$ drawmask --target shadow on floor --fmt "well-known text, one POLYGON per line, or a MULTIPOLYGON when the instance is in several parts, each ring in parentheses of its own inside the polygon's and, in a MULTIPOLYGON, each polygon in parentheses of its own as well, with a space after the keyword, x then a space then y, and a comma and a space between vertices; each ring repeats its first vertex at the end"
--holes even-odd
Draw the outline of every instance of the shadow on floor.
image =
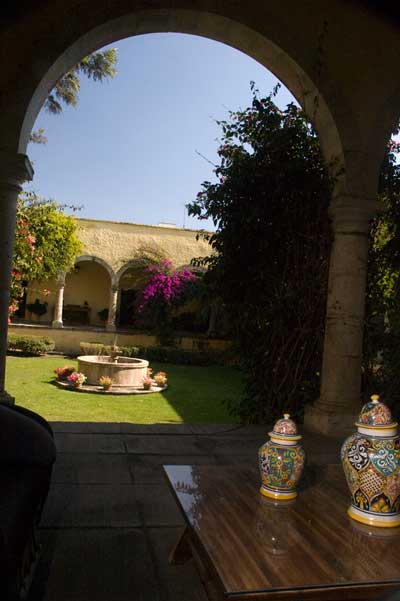
MULTIPOLYGON (((257 449, 266 441, 268 428, 264 426, 237 427, 230 425, 170 425, 166 424, 140 425, 121 423, 75 423, 57 422, 52 424, 59 454, 53 472, 52 482, 39 533, 43 547, 42 558, 37 570, 28 601, 132 601, 207 601, 200 580, 191 562, 183 566, 169 566, 168 555, 183 528, 182 517, 168 488, 162 468, 162 464, 193 464, 229 466, 243 464, 257 466, 257 449)), ((308 434, 303 438, 310 464, 338 463, 340 441, 308 434)))

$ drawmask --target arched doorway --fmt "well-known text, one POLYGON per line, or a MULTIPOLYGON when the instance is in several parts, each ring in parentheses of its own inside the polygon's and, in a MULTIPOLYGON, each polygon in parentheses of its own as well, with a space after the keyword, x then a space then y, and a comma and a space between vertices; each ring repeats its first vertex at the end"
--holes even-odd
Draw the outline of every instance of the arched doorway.
MULTIPOLYGON (((172 10, 162 3, 153 10, 130 12, 131 7, 105 7, 91 12, 88 1, 83 8, 67 18, 76 23, 76 29, 70 27, 65 35, 56 38, 48 52, 42 56, 17 92, 13 121, 6 130, 7 148, 18 148, 19 156, 11 159, 18 182, 29 177, 29 166, 23 156, 32 124, 48 91, 62 74, 81 58, 97 48, 128 36, 145 33, 171 31, 201 35, 232 45, 255 58, 279 77, 297 98, 317 130, 326 159, 335 161, 335 168, 344 167, 335 187, 332 211, 335 239, 332 256, 322 393, 323 402, 314 425, 318 430, 325 419, 327 429, 332 417, 337 411, 348 414, 350 420, 359 401, 362 330, 364 304, 363 295, 365 284, 366 235, 369 221, 375 210, 374 197, 376 191, 377 163, 381 148, 363 151, 365 140, 359 128, 358 112, 342 91, 335 61, 330 58, 322 62, 324 26, 322 21, 308 20, 310 39, 304 30, 298 39, 298 27, 293 14, 290 18, 275 6, 268 16, 254 13, 246 8, 234 14, 225 6, 218 15, 214 12, 186 10, 172 10), (18 146, 15 136, 18 132, 18 146)), ((4 239, 8 241, 9 231, 4 223, 4 239)), ((1 278, 6 291, 8 278, 1 278)), ((0 312, 5 315, 5 305, 0 312)))
POLYGON ((118 283, 119 294, 117 316, 117 325, 121 328, 134 327, 136 323, 136 310, 137 302, 140 286, 138 275, 138 270, 134 263, 128 263, 119 270, 116 276, 118 283))
POLYGON ((64 325, 97 326, 105 326, 108 318, 108 313, 112 271, 110 267, 102 260, 96 257, 82 256, 75 261, 75 267, 70 273, 66 275, 65 281, 64 296, 63 320, 64 325))

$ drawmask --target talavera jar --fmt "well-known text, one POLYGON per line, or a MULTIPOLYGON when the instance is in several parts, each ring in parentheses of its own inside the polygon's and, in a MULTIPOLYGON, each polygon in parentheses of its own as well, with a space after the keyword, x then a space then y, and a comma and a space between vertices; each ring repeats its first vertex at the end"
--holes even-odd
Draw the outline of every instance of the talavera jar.
POLYGON ((299 443, 302 437, 298 434, 295 422, 291 420, 289 414, 284 414, 283 418, 278 420, 269 434, 270 438, 259 450, 259 464, 261 479, 260 493, 267 497, 278 500, 287 500, 295 498, 297 495, 296 486, 301 476, 304 465, 305 458, 305 454, 303 449, 299 443))
POLYGON ((351 435, 344 443, 341 450, 341 455, 343 467, 351 494, 351 505, 348 511, 350 517, 362 523, 379 527, 394 527, 400 525, 400 441, 397 429, 397 423, 393 421, 389 408, 379 400, 379 395, 373 395, 370 402, 366 403, 362 409, 357 424, 357 432, 351 435))

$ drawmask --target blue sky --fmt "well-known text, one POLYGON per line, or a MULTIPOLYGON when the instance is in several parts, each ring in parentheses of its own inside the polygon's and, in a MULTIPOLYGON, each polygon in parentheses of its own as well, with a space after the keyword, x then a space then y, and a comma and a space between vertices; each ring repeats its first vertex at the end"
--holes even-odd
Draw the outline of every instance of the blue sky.
MULTIPOLYGON (((255 81, 261 93, 269 93, 277 82, 276 78, 257 62, 233 48, 204 38, 180 34, 152 34, 130 38, 113 44, 118 50, 118 73, 113 80, 100 84, 82 78, 79 102, 76 108, 67 107, 59 117, 41 111, 33 129, 44 128, 48 141, 46 145, 29 144, 28 153, 34 164, 35 178, 28 188, 44 197, 55 198, 58 202, 84 206, 77 216, 84 217, 152 224, 167 222, 196 229, 210 225, 185 216, 184 205, 195 197, 203 180, 213 178, 213 168, 199 153, 216 164, 219 132, 215 119, 227 118, 228 111, 246 107, 251 103, 250 81, 255 81)), ((277 103, 283 106, 294 99, 282 85, 277 103)))

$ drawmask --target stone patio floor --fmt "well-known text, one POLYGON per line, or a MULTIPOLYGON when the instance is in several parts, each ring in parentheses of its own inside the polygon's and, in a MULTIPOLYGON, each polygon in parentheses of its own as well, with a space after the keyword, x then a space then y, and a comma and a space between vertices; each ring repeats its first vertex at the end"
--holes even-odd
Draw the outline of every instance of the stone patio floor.
MULTIPOLYGON (((168 556, 184 525, 180 512, 168 488, 162 469, 162 464, 206 464, 226 466, 241 464, 257 466, 257 450, 267 437, 265 427, 165 425, 143 426, 131 424, 83 423, 53 423, 58 451, 52 482, 39 533, 43 550, 28 601, 207 601, 193 563, 173 567, 168 564, 168 556)), ((303 442, 310 464, 338 463, 341 440, 306 434, 303 442)))

